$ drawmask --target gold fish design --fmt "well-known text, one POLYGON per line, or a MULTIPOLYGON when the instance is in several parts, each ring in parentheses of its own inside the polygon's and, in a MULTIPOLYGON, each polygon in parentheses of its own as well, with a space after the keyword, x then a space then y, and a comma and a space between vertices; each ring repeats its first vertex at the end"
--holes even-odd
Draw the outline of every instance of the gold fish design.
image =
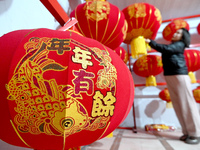
POLYGON ((74 88, 70 85, 58 85, 55 79, 46 80, 43 76, 44 72, 49 70, 58 71, 62 71, 67 69, 67 67, 55 62, 54 60, 48 58, 49 51, 46 48, 46 46, 51 39, 49 38, 32 38, 24 45, 27 54, 23 57, 21 61, 18 65, 11 79, 6 87, 9 92, 8 100, 16 102, 15 103, 14 111, 17 113, 14 118, 14 121, 17 125, 17 129, 21 132, 25 133, 38 134, 44 133, 49 135, 66 136, 79 132, 84 129, 87 130, 95 130, 99 128, 105 127, 110 118, 111 117, 101 117, 93 118, 89 117, 88 113, 85 107, 77 100, 82 98, 81 94, 75 96, 74 92, 74 88))

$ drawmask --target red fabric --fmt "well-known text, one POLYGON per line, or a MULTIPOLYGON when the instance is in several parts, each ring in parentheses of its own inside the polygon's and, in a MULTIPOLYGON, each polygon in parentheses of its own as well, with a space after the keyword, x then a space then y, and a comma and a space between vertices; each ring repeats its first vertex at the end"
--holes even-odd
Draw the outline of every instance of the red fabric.
POLYGON ((166 88, 164 89, 161 91, 160 90, 159 96, 161 99, 167 102, 171 102, 171 100, 168 89, 166 88))
POLYGON ((164 29, 162 33, 164 39, 168 41, 171 41, 171 37, 172 38, 174 33, 179 29, 182 28, 186 28, 188 30, 190 29, 189 25, 185 20, 179 19, 175 19, 177 20, 174 20, 167 25, 164 29))
POLYGON ((128 24, 128 27, 126 39, 123 41, 128 44, 129 44, 133 38, 137 38, 139 36, 144 36, 142 37, 147 38, 153 39, 155 38, 158 30, 162 22, 160 11, 155 7, 154 6, 147 3, 135 3, 123 9, 122 11, 124 14, 128 24))
POLYGON ((199 35, 200 33, 200 22, 197 27, 197 31, 199 35))
POLYGON ((13 134, 13 128, 10 121, 11 115, 10 117, 8 102, 7 98, 8 94, 8 92, 5 87, 6 84, 8 83, 9 67, 11 64, 13 56, 18 46, 18 45, 24 37, 28 35, 33 30, 21 30, 19 31, 14 31, 8 34, 6 34, 1 37, 0 38, 0 53, 1 60, 0 58, 1 69, 0 82, 1 80, 0 89, 1 96, 0 105, 0 117, 2 120, 1 119, 0 135, 0 139, 1 139, 11 144, 19 146, 19 145, 24 146, 25 146, 23 142, 18 138, 17 134, 13 134))
POLYGON ((162 66, 161 57, 157 55, 145 55, 147 56, 143 56, 139 58, 134 62, 133 67, 133 71, 138 75, 143 77, 147 77, 151 75, 155 76, 156 75, 160 74, 163 70, 162 66))
POLYGON ((184 51, 184 55, 186 60, 186 64, 188 68, 189 73, 190 71, 192 72, 196 71, 200 69, 200 52, 199 50, 189 49, 191 50, 186 50, 184 51))
POLYGON ((1 75, 1 83, 0 88, 2 97, 0 106, 1 114, 1 139, 6 142, 14 145, 38 149, 67 149, 89 144, 110 134, 127 116, 132 106, 134 95, 134 83, 130 72, 125 64, 115 52, 97 41, 81 36, 73 31, 58 31, 46 29, 39 29, 35 30, 22 30, 6 34, 0 38, 1 54, 0 64, 3 68, 1 75), (98 106, 103 110, 107 110, 100 114, 96 114, 98 106), (97 106, 93 107, 98 99, 97 106), (11 126, 10 119, 15 127, 11 126), (106 107, 110 103, 111 107, 106 107), (83 63, 81 61, 87 58, 83 63), (7 83, 7 91, 5 86, 7 83), (112 101, 116 98, 116 102, 112 101))
POLYGON ((119 8, 106 1, 97 1, 91 2, 93 1, 88 1, 88 2, 81 4, 79 4, 76 8, 70 15, 70 17, 75 17, 78 21, 77 25, 76 26, 80 33, 87 37, 94 39, 98 41, 112 49, 114 49, 118 47, 123 41, 124 40, 127 28, 125 23, 125 19, 124 15, 119 9, 119 8))
POLYGON ((115 50, 114 48, 114 52, 116 52, 124 62, 126 64, 128 60, 128 54, 124 48, 120 46, 119 48, 118 46, 115 50))

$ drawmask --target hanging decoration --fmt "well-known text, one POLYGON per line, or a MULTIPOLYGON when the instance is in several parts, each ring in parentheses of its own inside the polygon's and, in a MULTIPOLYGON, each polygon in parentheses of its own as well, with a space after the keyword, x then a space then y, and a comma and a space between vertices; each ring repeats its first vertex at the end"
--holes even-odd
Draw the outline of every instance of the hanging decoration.
POLYGON ((196 78, 194 74, 194 72, 200 69, 200 51, 198 50, 191 49, 189 50, 185 50, 184 54, 186 62, 186 64, 188 68, 188 72, 189 72, 188 74, 191 80, 191 83, 196 83, 196 78))
POLYGON ((1 69, 0 88, 1 94, 0 117, 1 118, 0 139, 8 143, 13 145, 35 149, 45 149, 64 150, 77 148, 81 146, 90 144, 97 140, 105 137, 114 131, 127 116, 132 106, 134 97, 134 83, 130 72, 125 64, 114 51, 97 41, 80 35, 72 31, 58 31, 47 29, 24 30, 26 29, 11 32, 0 37, 1 57, 0 61, 1 69))
POLYGON ((133 70, 137 76, 138 75, 144 77, 146 77, 146 86, 157 86, 156 80, 155 76, 159 74, 163 71, 162 64, 161 56, 155 55, 145 55, 141 57, 136 60, 133 65, 133 70))
POLYGON ((115 49, 120 46, 120 45, 124 40, 126 36, 127 27, 127 23, 125 19, 124 14, 120 11, 118 7, 106 1, 97 0, 95 1, 88 1, 85 3, 78 5, 75 10, 74 9, 70 15, 70 17, 74 17, 79 21, 76 25, 76 27, 83 36, 91 38, 96 40, 107 46, 112 49, 115 49))
POLYGON ((128 54, 126 50, 122 47, 121 46, 119 47, 115 49, 114 48, 114 52, 116 52, 124 62, 126 64, 128 60, 128 54))
POLYGON ((124 14, 128 24, 128 29, 126 37, 124 41, 124 43, 129 44, 131 44, 131 53, 133 58, 138 58, 142 55, 146 55, 147 53, 147 46, 145 42, 144 38, 155 39, 157 32, 162 22, 162 18, 159 10, 155 7, 154 6, 147 3, 136 3, 134 4, 129 6, 123 9, 122 11, 124 14))
POLYGON ((168 89, 169 88, 167 88, 163 89, 162 91, 160 91, 159 95, 160 99, 164 100, 165 102, 166 100, 166 107, 168 108, 172 108, 173 107, 172 104, 170 96, 168 89))
POLYGON ((200 22, 197 27, 197 31, 199 35, 200 33, 200 22))
POLYGON ((193 95, 197 103, 200 103, 200 86, 199 86, 191 92, 193 92, 193 95))
POLYGON ((178 29, 185 28, 189 31, 189 24, 184 20, 180 19, 176 19, 176 20, 171 21, 164 29, 162 32, 163 38, 168 41, 171 41, 171 39, 173 36, 173 35, 178 29))

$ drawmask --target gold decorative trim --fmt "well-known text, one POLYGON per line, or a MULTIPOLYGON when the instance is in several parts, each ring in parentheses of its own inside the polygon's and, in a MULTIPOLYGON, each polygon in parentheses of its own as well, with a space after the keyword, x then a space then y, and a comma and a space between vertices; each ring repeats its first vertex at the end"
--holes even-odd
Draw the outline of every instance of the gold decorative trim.
POLYGON ((110 124, 110 122, 109 122, 106 128, 102 134, 98 139, 99 140, 104 134, 107 130, 110 124))
POLYGON ((23 139, 20 135, 15 126, 14 127, 14 122, 13 124, 12 120, 10 120, 12 126, 14 130, 22 142, 27 146, 31 148, 32 147, 28 145, 23 139))

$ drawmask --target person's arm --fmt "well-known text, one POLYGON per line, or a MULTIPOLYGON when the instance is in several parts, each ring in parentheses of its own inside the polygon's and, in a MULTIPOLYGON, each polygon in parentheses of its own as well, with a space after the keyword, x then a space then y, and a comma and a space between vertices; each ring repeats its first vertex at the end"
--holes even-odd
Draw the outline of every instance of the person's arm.
POLYGON ((185 47, 184 43, 180 41, 181 42, 177 42, 167 45, 163 44, 159 44, 157 43, 153 40, 145 39, 146 42, 149 43, 149 44, 151 47, 159 52, 164 53, 178 53, 183 51, 185 47))

